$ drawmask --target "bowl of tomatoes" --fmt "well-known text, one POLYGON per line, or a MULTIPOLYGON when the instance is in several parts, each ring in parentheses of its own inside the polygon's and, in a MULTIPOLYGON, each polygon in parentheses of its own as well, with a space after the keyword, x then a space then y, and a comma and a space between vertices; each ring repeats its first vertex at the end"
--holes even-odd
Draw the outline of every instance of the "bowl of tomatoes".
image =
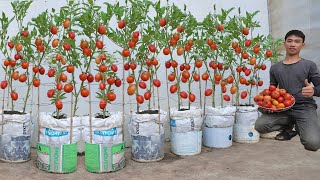
POLYGON ((270 85, 268 89, 265 89, 256 96, 255 95, 254 100, 259 107, 261 111, 270 113, 281 112, 289 110, 295 103, 295 98, 289 93, 284 89, 280 89, 273 85, 270 85))

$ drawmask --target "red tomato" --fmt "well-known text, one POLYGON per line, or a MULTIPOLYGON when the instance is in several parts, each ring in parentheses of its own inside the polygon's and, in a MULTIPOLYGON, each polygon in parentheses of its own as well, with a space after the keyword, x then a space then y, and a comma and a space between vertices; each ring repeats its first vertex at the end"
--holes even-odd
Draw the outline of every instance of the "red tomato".
POLYGON ((52 98, 54 96, 55 92, 53 89, 51 89, 47 91, 47 96, 48 98, 52 98))
POLYGON ((58 30, 58 27, 56 26, 52 26, 50 30, 51 33, 53 34, 57 34, 58 30))
POLYGON ((1 89, 5 89, 7 87, 8 83, 6 80, 5 80, 1 82, 1 89))
POLYGON ((104 82, 100 82, 99 87, 100 90, 105 90, 106 86, 106 84, 104 82))
POLYGON ((280 96, 277 100, 279 103, 283 103, 285 101, 284 97, 280 96))
POLYGON ((68 79, 66 74, 62 73, 60 76, 60 81, 64 82, 68 81, 66 80, 68 79))
POLYGON ((284 96, 287 92, 286 91, 285 89, 280 89, 280 95, 284 96))
POLYGON ((205 92, 205 96, 210 96, 211 95, 213 91, 211 89, 207 89, 205 92))
POLYGON ((111 66, 111 70, 114 72, 117 72, 118 70, 118 68, 116 64, 112 64, 111 66))
POLYGON ((136 85, 134 84, 130 84, 127 89, 128 96, 129 95, 133 95, 136 91, 136 85))
POLYGON ((249 58, 249 54, 247 52, 243 52, 242 55, 243 60, 244 59, 248 59, 249 58))
POLYGON ((202 61, 201 60, 197 60, 195 63, 195 65, 197 68, 201 68, 202 66, 202 61))
POLYGON ((185 91, 181 91, 180 94, 181 98, 185 99, 189 96, 188 95, 185 91))
POLYGON ((128 63, 124 64, 124 70, 126 70, 126 71, 130 69, 130 65, 131 64, 128 63))
POLYGON ((174 81, 176 77, 175 74, 172 73, 168 75, 168 79, 170 82, 174 81))
POLYGON ((59 92, 60 91, 64 88, 63 87, 62 83, 58 83, 57 85, 56 83, 56 88, 59 92))
POLYGON ((218 32, 219 31, 223 31, 224 30, 224 26, 219 24, 217 27, 218 32))
POLYGON ((276 90, 276 86, 272 85, 270 85, 269 88, 270 91, 275 91, 276 90))
POLYGON ((13 101, 16 101, 18 98, 18 94, 15 92, 11 92, 10 95, 13 101))
POLYGON ((207 73, 203 73, 205 74, 202 74, 202 80, 206 80, 204 81, 208 80, 209 76, 207 73))
POLYGON ((122 52, 122 54, 124 57, 128 57, 130 55, 130 51, 128 49, 124 49, 122 52))
POLYGON ((75 35, 76 36, 74 32, 70 32, 69 31, 68 36, 70 39, 75 39, 75 35))
POLYGON ((12 42, 8 42, 8 47, 12 49, 13 47, 14 49, 14 43, 12 42))
POLYGON ((116 98, 116 94, 112 92, 109 92, 107 96, 109 101, 114 101, 116 98))
POLYGON ((115 81, 115 85, 118 87, 120 87, 122 83, 123 82, 119 79, 116 79, 115 81))
POLYGON ((283 95, 284 99, 286 100, 290 100, 292 98, 291 94, 287 93, 283 95))
POLYGON ((27 69, 29 67, 29 63, 24 61, 24 62, 21 63, 21 66, 23 69, 27 69))
POLYGON ((64 43, 63 46, 64 50, 69 51, 71 48, 70 44, 68 43, 64 43))
POLYGON ((115 79, 113 77, 109 77, 107 80, 107 82, 109 85, 113 85, 115 83, 115 79))
POLYGON ((161 18, 159 22, 160 26, 162 27, 166 26, 167 22, 165 18, 161 18))
POLYGON ((130 66, 131 69, 134 70, 136 69, 137 65, 135 63, 131 63, 130 66))
POLYGON ((27 78, 26 74, 21 74, 19 77, 19 81, 21 82, 25 82, 27 79, 27 78))
POLYGON ((126 25, 125 21, 124 20, 120 20, 119 22, 118 20, 118 28, 123 29, 126 25))
POLYGON ((141 79, 144 81, 148 81, 150 76, 148 72, 145 72, 141 74, 141 79))
POLYGON ((249 39, 245 41, 245 46, 248 47, 251 45, 252 41, 249 39))
POLYGON ((272 51, 271 50, 267 50, 266 52, 266 56, 269 57, 273 56, 272 55, 272 51))
POLYGON ((169 48, 165 47, 163 50, 163 54, 165 55, 169 55, 171 51, 170 50, 169 48))
POLYGON ((184 27, 182 26, 178 26, 177 28, 177 32, 182 33, 184 31, 184 27))
POLYGON ((100 109, 105 109, 107 104, 107 101, 105 99, 101 99, 99 105, 100 109))
POLYGON ((137 95, 136 97, 136 101, 140 104, 142 104, 144 101, 144 97, 141 95, 137 95))
POLYGON ((108 69, 108 68, 105 64, 101 64, 99 67, 99 71, 103 73, 107 71, 108 69))
POLYGON ((266 65, 264 64, 263 63, 260 67, 261 70, 265 70, 266 69, 266 65))
POLYGON ((246 69, 244 73, 245 73, 246 76, 249 76, 251 73, 251 69, 246 69))
POLYGON ((196 98, 194 94, 190 93, 192 94, 189 94, 189 100, 190 102, 194 102, 196 98))
POLYGON ((60 110, 63 108, 63 104, 61 100, 57 100, 55 103, 57 109, 60 110))
POLYGON ((247 91, 243 91, 241 94, 241 98, 244 99, 247 97, 247 91))
POLYGON ((105 25, 101 24, 97 27, 99 28, 97 29, 99 34, 102 35, 106 34, 107 31, 105 25))
POLYGON ((242 32, 244 35, 248 35, 249 33, 249 29, 248 28, 244 28, 243 27, 242 32))
POLYGON ((165 65, 167 69, 171 67, 171 64, 168 60, 165 64, 165 65))
POLYGON ((39 70, 39 72, 41 75, 45 74, 45 70, 42 66, 39 70))
POLYGON ((170 90, 170 91, 172 94, 176 92, 178 88, 177 87, 176 85, 171 85, 170 90))
POLYGON ((234 84, 230 89, 230 93, 233 94, 235 94, 237 92, 237 88, 234 84))
POLYGON ((67 84, 65 84, 64 89, 65 92, 68 93, 72 92, 73 90, 73 85, 69 83, 67 84))
POLYGON ((151 93, 148 91, 144 93, 144 96, 145 100, 149 100, 151 97, 151 93))
POLYGON ((39 68, 36 66, 35 65, 32 69, 34 73, 38 73, 39 72, 39 68))
POLYGON ((226 81, 228 82, 226 83, 232 84, 234 80, 235 79, 231 76, 229 76, 226 81))
POLYGON ((144 82, 139 82, 139 87, 142 89, 146 89, 146 83, 144 82))
POLYGON ((34 81, 33 79, 33 86, 35 87, 39 87, 40 85, 40 80, 39 79, 35 79, 34 81))
POLYGON ((104 45, 102 41, 101 40, 97 40, 96 42, 96 46, 98 49, 102 49, 104 45))
POLYGON ((230 96, 228 95, 224 95, 223 97, 225 101, 230 101, 230 96))
POLYGON ((160 87, 161 85, 161 84, 160 80, 156 79, 153 80, 153 85, 157 87, 160 87))
POLYGON ((194 81, 198 82, 200 79, 200 75, 198 74, 194 74, 193 77, 194 81))
POLYGON ((91 56, 92 52, 93 51, 89 48, 84 48, 83 50, 83 54, 88 57, 91 56))
POLYGON ((156 53, 156 49, 155 45, 152 44, 148 46, 150 52, 154 53, 155 51, 156 53))
POLYGON ((68 68, 66 69, 68 73, 73 73, 74 71, 74 66, 70 64, 66 67, 68 68))

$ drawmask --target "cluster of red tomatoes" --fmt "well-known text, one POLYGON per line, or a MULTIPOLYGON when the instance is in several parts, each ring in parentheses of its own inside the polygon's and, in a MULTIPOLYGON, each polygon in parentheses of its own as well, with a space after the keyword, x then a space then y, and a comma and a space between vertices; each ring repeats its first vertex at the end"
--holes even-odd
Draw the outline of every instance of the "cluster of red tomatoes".
POLYGON ((260 107, 268 109, 272 111, 278 111, 276 110, 287 108, 292 106, 295 102, 295 100, 293 96, 289 93, 287 93, 285 89, 280 89, 273 85, 270 85, 268 89, 265 89, 258 95, 254 97, 254 100, 260 107))

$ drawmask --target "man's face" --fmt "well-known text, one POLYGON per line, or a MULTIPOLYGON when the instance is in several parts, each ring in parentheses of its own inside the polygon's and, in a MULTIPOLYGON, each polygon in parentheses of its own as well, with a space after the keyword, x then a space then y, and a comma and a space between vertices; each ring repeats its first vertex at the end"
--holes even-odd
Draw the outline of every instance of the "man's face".
POLYGON ((300 37, 293 35, 292 35, 288 37, 287 38, 284 44, 284 45, 286 49, 287 54, 291 56, 299 54, 301 49, 304 47, 303 39, 300 37))

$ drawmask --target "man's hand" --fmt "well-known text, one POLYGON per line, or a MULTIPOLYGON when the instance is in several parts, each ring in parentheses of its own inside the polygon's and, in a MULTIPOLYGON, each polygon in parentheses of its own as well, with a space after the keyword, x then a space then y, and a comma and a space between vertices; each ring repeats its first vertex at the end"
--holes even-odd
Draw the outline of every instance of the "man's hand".
POLYGON ((306 87, 303 87, 302 90, 302 95, 306 97, 312 97, 314 94, 314 90, 311 84, 307 82, 309 81, 306 79, 305 82, 306 87))

